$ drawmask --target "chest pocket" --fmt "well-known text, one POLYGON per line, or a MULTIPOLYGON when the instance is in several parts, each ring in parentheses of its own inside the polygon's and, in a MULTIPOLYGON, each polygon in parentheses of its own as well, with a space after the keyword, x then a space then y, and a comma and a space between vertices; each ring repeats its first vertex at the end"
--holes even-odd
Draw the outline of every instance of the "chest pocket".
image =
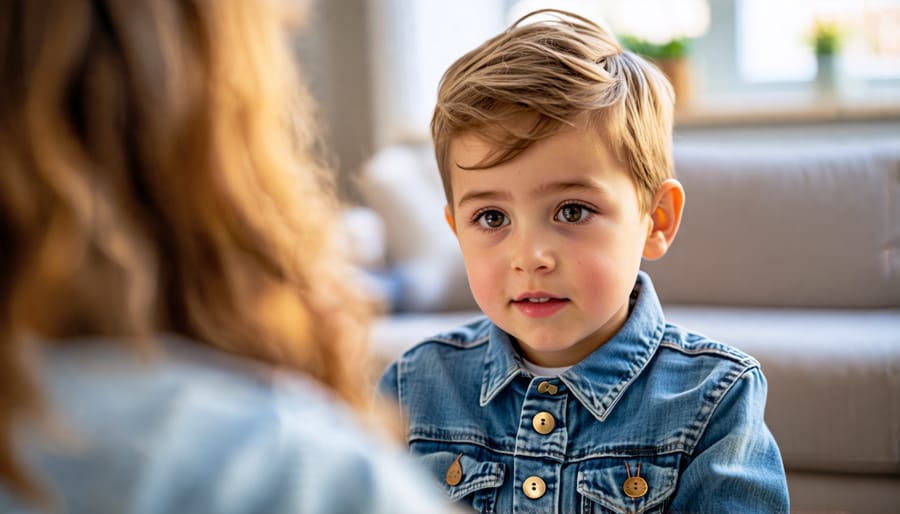
POLYGON ((596 459, 582 464, 577 474, 577 489, 581 506, 581 512, 585 514, 592 513, 653 513, 662 512, 676 489, 678 472, 676 463, 663 463, 633 458, 631 459, 596 459))
POLYGON ((465 500, 478 512, 490 513, 496 511, 497 494, 505 479, 505 465, 462 453, 442 452, 423 455, 419 458, 438 480, 443 490, 451 501, 465 500))

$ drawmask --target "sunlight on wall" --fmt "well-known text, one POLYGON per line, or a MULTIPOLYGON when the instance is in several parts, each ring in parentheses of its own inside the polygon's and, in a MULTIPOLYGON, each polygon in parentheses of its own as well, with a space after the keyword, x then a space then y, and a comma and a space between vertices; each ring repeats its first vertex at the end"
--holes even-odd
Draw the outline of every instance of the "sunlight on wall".
POLYGON ((627 34, 655 44, 664 44, 674 39, 699 37, 707 31, 711 21, 708 0, 520 0, 513 3, 510 8, 509 21, 513 21, 533 10, 551 8, 566 10, 586 17, 615 31, 619 36, 627 34))
POLYGON ((789 2, 782 0, 742 0, 738 6, 739 31, 737 35, 738 69, 744 79, 751 82, 791 81, 810 80, 814 77, 816 70, 815 59, 803 34, 809 29, 809 14, 813 2, 809 0, 797 0, 789 2))
POLYGON ((455 0, 451 3, 401 0, 378 0, 375 13, 387 13, 384 17, 375 21, 376 36, 382 33, 384 48, 373 48, 373 62, 378 63, 380 92, 376 97, 376 106, 392 121, 380 130, 376 137, 384 141, 401 141, 421 139, 427 132, 435 102, 438 83, 445 70, 457 59, 504 28, 504 0, 455 0))

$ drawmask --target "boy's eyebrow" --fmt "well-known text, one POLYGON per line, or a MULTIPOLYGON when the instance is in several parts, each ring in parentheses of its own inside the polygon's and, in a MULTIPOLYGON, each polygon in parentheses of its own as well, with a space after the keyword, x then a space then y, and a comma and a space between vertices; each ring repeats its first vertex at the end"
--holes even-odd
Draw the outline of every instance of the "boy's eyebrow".
POLYGON ((457 204, 457 208, 461 208, 465 204, 472 201, 481 200, 509 200, 512 198, 510 192, 500 191, 470 191, 462 196, 457 204))
POLYGON ((577 180, 575 181, 566 181, 545 183, 538 187, 531 195, 536 197, 548 193, 564 192, 571 190, 588 190, 605 195, 609 193, 608 189, 597 183, 585 180, 577 180))
MULTIPOLYGON (((610 195, 608 189, 597 183, 590 181, 585 181, 578 180, 572 181, 549 182, 541 185, 532 192, 530 196, 537 197, 546 194, 564 192, 572 190, 588 190, 601 195, 610 195)), ((503 191, 489 191, 470 191, 463 195, 457 204, 457 208, 461 208, 464 204, 478 200, 511 200, 512 196, 509 192, 503 191)))

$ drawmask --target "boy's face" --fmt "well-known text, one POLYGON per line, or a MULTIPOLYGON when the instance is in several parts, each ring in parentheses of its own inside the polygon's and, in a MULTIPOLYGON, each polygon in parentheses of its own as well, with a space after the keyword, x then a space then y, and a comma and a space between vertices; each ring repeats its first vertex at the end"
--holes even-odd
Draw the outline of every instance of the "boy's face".
POLYGON ((458 137, 450 145, 451 180, 453 195, 452 221, 464 258, 473 295, 483 312, 497 325, 516 339, 524 357, 536 364, 551 367, 575 364, 613 336, 626 321, 630 296, 652 225, 651 217, 640 209, 636 188, 624 164, 618 162, 591 131, 572 128, 538 142, 512 160, 488 169, 465 170, 458 167, 475 165, 491 150, 487 143, 467 133, 458 137))

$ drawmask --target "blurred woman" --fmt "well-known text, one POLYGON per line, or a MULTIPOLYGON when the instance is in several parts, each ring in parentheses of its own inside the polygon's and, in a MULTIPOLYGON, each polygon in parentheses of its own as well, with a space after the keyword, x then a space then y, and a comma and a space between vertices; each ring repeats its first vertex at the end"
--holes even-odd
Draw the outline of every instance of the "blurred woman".
POLYGON ((401 455, 361 430, 355 414, 370 408, 365 341, 368 327, 367 305, 346 281, 347 265, 337 243, 339 216, 330 176, 319 160, 310 99, 297 80, 289 42, 287 2, 234 0, 0 0, 0 273, 0 512, 64 509, 69 512, 415 512, 441 509, 401 455))

